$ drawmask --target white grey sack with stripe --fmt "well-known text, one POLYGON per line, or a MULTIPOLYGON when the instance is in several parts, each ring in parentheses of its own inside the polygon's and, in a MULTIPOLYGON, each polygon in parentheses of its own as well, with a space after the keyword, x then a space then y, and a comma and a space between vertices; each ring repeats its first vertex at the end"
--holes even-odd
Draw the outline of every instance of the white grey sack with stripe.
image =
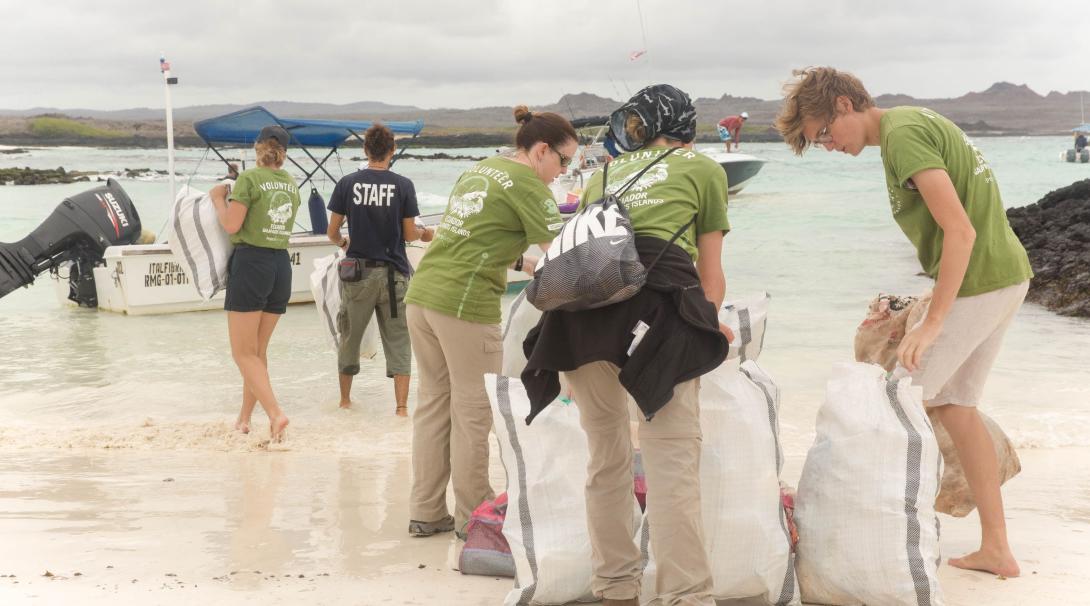
POLYGON ((731 344, 727 359, 728 365, 736 370, 741 363, 750 360, 757 360, 763 348, 768 312, 771 296, 766 291, 758 294, 725 301, 719 313, 719 321, 727 325, 735 335, 735 339, 731 344))
POLYGON ((226 288, 229 259, 234 248, 229 235, 221 226, 212 202, 208 194, 184 184, 178 192, 170 213, 171 236, 167 240, 173 254, 183 265, 202 299, 207 302, 217 293, 226 288))
POLYGON ((925 606, 943 604, 937 571, 940 562, 939 523, 934 507, 942 473, 942 459, 932 428, 922 404, 922 390, 906 378, 890 382, 881 366, 861 363, 836 364, 818 415, 815 442, 809 450, 797 491, 795 517, 799 534, 797 570, 803 598, 808 603, 849 605, 868 604, 925 606))
MULTIPOLYGON (((702 439, 700 470, 700 485, 706 550, 711 568, 713 584, 712 595, 719 600, 758 597, 776 606, 797 605, 800 600, 788 527, 781 500, 779 480, 783 459, 779 436, 779 390, 770 377, 753 361, 745 361, 738 370, 726 363, 701 377, 700 408, 702 439)), ((641 601, 645 603, 655 597, 655 564, 652 549, 644 551, 648 559, 644 574, 641 601)), ((649 545, 648 524, 646 518, 641 533, 641 545, 649 545)))
MULTIPOLYGON (((506 595, 505 606, 549 605, 596 601, 591 595, 592 555, 586 519, 585 487, 589 454, 585 435, 580 425, 578 409, 575 404, 553 402, 528 425, 524 422, 530 411, 530 402, 519 379, 487 374, 486 384, 492 408, 495 431, 507 477, 508 507, 503 529, 515 563, 515 587, 506 595)), ((638 503, 633 495, 633 520, 639 517, 638 503)))
POLYGON ((524 288, 514 300, 508 309, 503 330, 503 357, 500 375, 519 378, 527 363, 527 359, 523 349, 523 343, 529 331, 537 325, 543 313, 529 302, 524 288))
MULTIPOLYGON (((341 249, 337 252, 314 260, 314 269, 310 275, 310 286, 321 323, 330 336, 334 350, 339 348, 342 336, 340 323, 338 319, 341 306, 341 285, 337 265, 338 261, 346 255, 341 249)), ((364 333, 360 348, 361 358, 372 359, 377 354, 380 337, 376 320, 373 316, 364 333)))

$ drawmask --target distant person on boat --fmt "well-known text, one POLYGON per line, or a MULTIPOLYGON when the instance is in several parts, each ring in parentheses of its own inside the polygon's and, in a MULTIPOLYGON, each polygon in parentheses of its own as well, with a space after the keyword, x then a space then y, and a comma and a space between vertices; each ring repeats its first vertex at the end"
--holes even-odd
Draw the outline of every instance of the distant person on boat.
POLYGON ((239 170, 237 164, 233 163, 229 163, 227 173, 221 180, 229 180, 233 181, 238 179, 239 174, 239 170))
POLYGON ((268 371, 267 348, 279 318, 285 312, 291 293, 292 269, 287 249, 300 199, 296 182, 282 167, 290 139, 288 132, 280 126, 267 126, 260 131, 254 146, 257 166, 241 173, 233 187, 218 185, 210 191, 221 225, 230 235, 235 248, 230 260, 225 302, 232 353, 243 380, 243 402, 235 427, 244 434, 249 432, 252 412, 256 403, 260 402, 270 421, 271 440, 275 442, 281 441, 289 420, 280 407, 272 389, 268 371))
POLYGON ((1087 138, 1085 134, 1080 132, 1076 134, 1074 143, 1074 147, 1077 154, 1087 147, 1087 138))
POLYGON ((341 280, 341 306, 337 320, 342 330, 342 339, 338 352, 338 365, 341 408, 350 408, 352 403, 350 396, 353 379, 360 369, 360 346, 365 331, 373 316, 377 317, 386 363, 387 376, 393 378, 397 416, 406 416, 411 366, 411 351, 404 301, 411 271, 405 248, 405 241, 431 241, 435 230, 416 226, 415 219, 420 214, 413 181, 389 170, 396 147, 394 135, 387 127, 376 123, 364 134, 364 151, 368 159, 366 167, 340 179, 336 185, 328 205, 331 214, 327 235, 332 242, 345 250, 347 260, 354 263, 354 274, 341 280), (342 236, 341 229, 347 217, 348 237, 342 236))
POLYGON ((604 184, 601 170, 591 178, 583 194, 582 207, 637 179, 622 199, 629 212, 641 261, 647 267, 661 253, 642 289, 631 299, 596 309, 546 312, 524 342, 531 351, 522 378, 531 399, 531 418, 555 399, 559 370, 564 373, 578 407, 590 454, 585 492, 588 530, 594 555, 591 591, 606 605, 638 606, 643 564, 641 549, 634 541, 632 474, 634 456, 630 433, 629 395, 639 406, 639 438, 647 480, 651 547, 658 563, 656 586, 659 604, 713 605, 711 572, 704 544, 699 471, 701 446, 699 376, 717 367, 726 358, 731 330, 717 321, 726 288, 721 258, 724 235, 730 228, 727 215, 728 186, 725 172, 712 158, 689 149, 696 133, 696 113, 689 96, 671 85, 656 85, 643 89, 610 116, 611 134, 624 151, 607 166, 608 182, 604 184))
POLYGON ((457 529, 461 533, 473 509, 494 494, 489 482, 489 432, 493 421, 483 375, 500 371, 502 360, 501 297, 507 288, 507 269, 533 274, 538 259, 524 253, 532 243, 545 250, 563 224, 548 184, 566 171, 578 148, 578 136, 569 121, 552 112, 532 113, 524 105, 513 109, 518 127, 514 157, 499 155, 481 161, 460 176, 453 189, 438 231, 410 284, 406 298, 408 322, 419 378, 418 400, 413 417, 413 477, 410 504, 410 535, 425 536, 457 529), (447 514, 446 485, 452 478, 455 501, 454 517, 447 514))
POLYGON ((748 112, 743 111, 741 114, 728 116, 719 121, 717 128, 721 141, 725 144, 728 154, 731 150, 732 142, 736 151, 739 146, 741 130, 744 122, 748 120, 748 112))
POLYGON ((899 362, 911 375, 914 384, 923 387, 923 400, 948 431, 956 447, 978 508, 983 533, 979 551, 949 561, 952 566, 1011 577, 1019 575, 1019 566, 1009 547, 994 445, 977 411, 986 378, 1000 349, 1003 336, 1025 298, 1032 272, 1026 251, 1008 223, 996 178, 980 151, 953 122, 931 110, 918 107, 878 108, 857 77, 826 66, 794 71, 795 78, 785 87, 785 101, 775 125, 797 155, 815 146, 856 156, 867 146, 879 146, 893 217, 914 246, 923 269, 935 280, 931 305, 924 319, 906 334, 897 350, 899 362))

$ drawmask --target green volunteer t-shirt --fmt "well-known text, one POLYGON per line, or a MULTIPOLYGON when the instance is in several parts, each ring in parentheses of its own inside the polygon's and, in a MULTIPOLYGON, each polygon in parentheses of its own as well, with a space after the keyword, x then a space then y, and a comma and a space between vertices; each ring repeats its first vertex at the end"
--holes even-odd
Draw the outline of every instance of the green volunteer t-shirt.
MULTIPOLYGON (((695 262, 698 257, 696 241, 698 235, 715 231, 728 232, 730 228, 727 214, 728 184, 725 171, 719 164, 704 154, 680 147, 646 171, 627 191, 621 199, 630 216, 636 234, 657 237, 667 241, 696 215, 696 222, 676 239, 676 243, 688 252, 695 262)), ((643 149, 621 155, 608 164, 608 189, 611 193, 619 190, 641 170, 671 148, 663 146, 643 149)), ((590 180, 584 191, 580 208, 602 197, 602 171, 598 171, 590 180)))
POLYGON ((286 250, 300 201, 298 188, 294 180, 285 170, 259 167, 241 172, 228 198, 245 205, 248 210, 241 229, 231 236, 231 243, 286 250))
POLYGON ((405 301, 463 319, 479 323, 498 324, 501 320, 500 299, 506 289, 506 269, 533 243, 551 242, 563 223, 552 194, 531 168, 508 158, 497 156, 481 161, 461 176, 450 194, 448 205, 436 234, 411 281, 405 301))
POLYGON ((941 169, 947 172, 976 233, 976 239, 958 297, 973 296, 1021 283, 1033 276, 1026 251, 1008 223, 995 177, 981 153, 963 132, 949 120, 930 110, 917 107, 898 107, 886 111, 880 121, 880 147, 892 211, 896 221, 916 249, 922 267, 933 279, 938 277, 944 235, 910 177, 925 169, 941 169))

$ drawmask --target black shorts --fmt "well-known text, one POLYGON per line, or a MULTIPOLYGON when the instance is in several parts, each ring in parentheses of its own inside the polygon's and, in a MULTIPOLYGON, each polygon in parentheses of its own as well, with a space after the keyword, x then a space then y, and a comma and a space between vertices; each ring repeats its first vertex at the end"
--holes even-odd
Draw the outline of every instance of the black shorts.
POLYGON ((230 260, 224 307, 226 311, 247 312, 260 311, 277 314, 284 314, 291 295, 292 270, 289 256, 287 250, 240 245, 236 245, 230 260))

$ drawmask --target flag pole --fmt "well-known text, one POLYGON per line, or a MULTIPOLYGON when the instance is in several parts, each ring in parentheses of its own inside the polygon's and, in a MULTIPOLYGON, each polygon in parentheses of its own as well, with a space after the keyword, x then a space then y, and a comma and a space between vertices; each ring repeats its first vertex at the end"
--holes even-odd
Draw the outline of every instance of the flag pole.
POLYGON ((165 54, 161 54, 160 61, 161 72, 164 79, 165 109, 166 119, 168 162, 168 172, 171 191, 171 195, 170 200, 172 204, 175 199, 176 195, 174 142, 172 102, 171 95, 170 86, 178 82, 177 78, 171 76, 171 70, 170 65, 165 58, 165 54))

